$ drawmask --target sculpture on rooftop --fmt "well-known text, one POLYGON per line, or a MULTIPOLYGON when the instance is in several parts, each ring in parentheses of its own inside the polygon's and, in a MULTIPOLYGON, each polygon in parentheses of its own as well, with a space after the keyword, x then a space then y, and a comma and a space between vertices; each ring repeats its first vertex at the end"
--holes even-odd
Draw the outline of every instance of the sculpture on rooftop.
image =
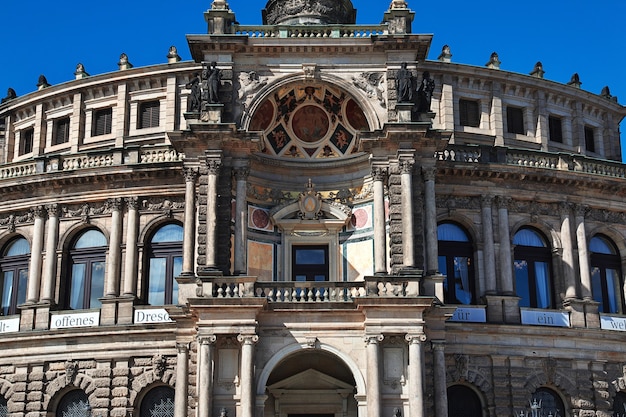
POLYGON ((201 82, 199 74, 197 72, 193 74, 192 79, 184 86, 191 90, 188 98, 187 105, 187 112, 200 112, 201 106, 201 82))
POLYGON ((426 113, 431 111, 431 102, 432 96, 435 86, 434 80, 430 77, 430 73, 428 71, 424 71, 421 83, 417 91, 417 113, 426 113))
POLYGON ((407 69, 407 63, 403 62, 400 69, 397 73, 396 78, 396 87, 398 99, 399 103, 413 102, 414 97, 415 81, 413 74, 411 71, 407 69))
POLYGON ((221 70, 217 66, 216 62, 211 62, 209 65, 204 67, 202 74, 203 100, 204 101, 211 104, 219 104, 219 89, 221 81, 221 70))
POLYGON ((17 97, 17 95, 14 89, 9 87, 7 91, 7 95, 3 98, 0 100, 0 104, 3 103, 7 102, 17 97))
POLYGON ((41 90, 50 86, 50 85, 47 81, 46 77, 44 75, 40 75, 38 79, 38 82, 36 86, 37 86, 38 90, 41 90))

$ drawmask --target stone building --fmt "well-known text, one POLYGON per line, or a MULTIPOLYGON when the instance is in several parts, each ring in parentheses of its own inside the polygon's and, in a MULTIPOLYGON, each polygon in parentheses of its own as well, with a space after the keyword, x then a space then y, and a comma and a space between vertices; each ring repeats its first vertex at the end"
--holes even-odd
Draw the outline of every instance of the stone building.
POLYGON ((495 52, 484 67, 456 64, 446 46, 437 60, 427 60, 432 35, 412 34, 413 12, 404 0, 394 0, 377 25, 355 25, 356 11, 349 0, 269 0, 263 12, 263 26, 241 26, 225 0, 214 0, 205 13, 207 34, 187 36, 193 61, 183 62, 173 46, 165 63, 136 69, 122 53, 117 72, 90 76, 79 63, 72 81, 52 86, 42 77, 37 91, 20 97, 9 93, 0 106, 0 267, 2 272, 0 334, 0 417, 87 416, 375 417, 384 416, 488 417, 524 415, 574 417, 623 415, 626 410, 626 314, 624 279, 626 256, 626 166, 621 163, 619 124, 626 112, 606 88, 600 95, 582 91, 576 75, 568 85, 545 80, 540 62, 528 76, 502 71, 495 52))

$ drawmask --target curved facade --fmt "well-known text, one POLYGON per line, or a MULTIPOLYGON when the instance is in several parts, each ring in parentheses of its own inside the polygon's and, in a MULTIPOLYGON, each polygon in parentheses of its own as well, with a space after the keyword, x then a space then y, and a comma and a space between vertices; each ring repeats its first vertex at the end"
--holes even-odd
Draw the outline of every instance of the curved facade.
POLYGON ((319 13, 316 22, 299 20, 299 2, 269 2, 275 19, 263 26, 240 26, 225 1, 215 0, 205 15, 209 33, 187 36, 193 62, 180 62, 173 47, 165 64, 133 69, 122 55, 118 72, 89 76, 77 69, 76 80, 4 100, 0 107, 0 268, 2 272, 0 332, 0 414, 18 417, 85 415, 296 417, 460 416, 487 417, 520 415, 605 416, 623 412, 626 401, 626 293, 624 280, 626 245, 626 167, 621 162, 619 124, 626 111, 607 91, 597 95, 582 90, 574 78, 567 86, 544 79, 540 64, 528 76, 500 70, 496 54, 484 68, 457 64, 446 47, 437 60, 426 60, 432 36, 411 33, 412 12, 404 1, 392 1, 381 25, 355 25, 351 2, 340 2, 349 16, 337 22, 323 20, 325 2, 307 2, 304 8, 319 13))

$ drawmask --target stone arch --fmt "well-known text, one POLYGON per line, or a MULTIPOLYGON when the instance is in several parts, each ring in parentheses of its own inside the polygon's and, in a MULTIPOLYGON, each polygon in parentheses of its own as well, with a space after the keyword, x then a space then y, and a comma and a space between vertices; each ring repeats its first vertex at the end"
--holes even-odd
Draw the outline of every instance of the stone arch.
POLYGON ((50 406, 56 403, 62 395, 74 389, 80 389, 84 391, 91 401, 95 396, 95 392, 98 387, 94 383, 94 381, 91 377, 84 373, 78 372, 73 379, 68 377, 65 373, 58 376, 46 386, 45 395, 42 403, 43 409, 50 411, 50 406))
MULTIPOLYGON (((361 107, 367 119, 371 131, 381 129, 383 124, 381 120, 381 116, 370 102, 366 94, 348 81, 340 77, 326 73, 319 73, 319 77, 314 80, 319 83, 327 83, 344 91, 356 101, 361 107)), ((254 115, 261 105, 275 92, 281 88, 293 83, 308 81, 303 74, 292 74, 281 78, 262 88, 251 101, 246 112, 242 116, 240 124, 243 130, 248 130, 254 115)))
POLYGON ((566 408, 585 408, 589 405, 593 408, 593 404, 584 404, 585 400, 579 399, 579 404, 574 404, 576 398, 572 395, 577 391, 577 384, 565 376, 552 366, 546 364, 552 361, 550 358, 544 360, 544 367, 552 368, 551 372, 539 371, 527 377, 524 386, 528 398, 539 388, 543 387, 552 389, 556 394, 560 396, 562 401, 566 408))
POLYGON ((11 398, 15 392, 14 390, 15 390, 13 383, 12 383, 7 380, 3 378, 0 378, 0 395, 4 397, 9 402, 11 398))
POLYGON ((179 225, 182 227, 184 224, 184 220, 182 215, 174 214, 171 217, 164 214, 156 217, 147 222, 147 224, 139 231, 138 236, 138 242, 146 244, 149 236, 156 231, 160 227, 170 223, 174 223, 179 225))
POLYGON ((313 346, 305 343, 295 343, 284 347, 272 356, 266 363, 259 376, 256 389, 257 395, 263 396, 265 393, 267 382, 272 372, 281 361, 294 354, 306 350, 318 349, 328 353, 342 361, 350 370, 355 381, 356 391, 355 397, 366 396, 366 389, 365 380, 357 365, 351 357, 333 346, 322 343, 317 343, 313 346))
POLYGON ((128 400, 130 405, 136 409, 139 405, 139 402, 148 391, 153 388, 162 385, 175 388, 176 378, 175 372, 171 370, 166 370, 161 377, 158 377, 152 369, 143 373, 135 377, 132 382, 128 400))
POLYGON ((92 219, 89 223, 77 222, 66 230, 63 234, 59 236, 58 243, 58 249, 61 249, 64 253, 70 249, 70 245, 79 234, 88 229, 96 229, 102 233, 105 237, 108 243, 110 240, 110 236, 109 231, 106 225, 96 219, 92 219))

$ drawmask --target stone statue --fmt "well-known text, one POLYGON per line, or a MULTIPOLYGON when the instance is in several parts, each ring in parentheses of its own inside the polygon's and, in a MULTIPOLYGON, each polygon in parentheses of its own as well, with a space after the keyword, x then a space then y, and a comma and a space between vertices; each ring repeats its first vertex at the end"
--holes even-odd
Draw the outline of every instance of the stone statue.
POLYGON ((403 62, 401 65, 401 69, 397 71, 396 82, 396 87, 398 99, 398 103, 409 102, 413 102, 414 80, 413 74, 407 68, 407 63, 403 62))
POLYGON ((38 90, 41 90, 50 86, 45 76, 44 75, 40 75, 38 79, 38 82, 36 86, 37 86, 38 90))
POLYGON ((3 103, 7 102, 17 97, 17 95, 14 89, 12 88, 8 88, 6 97, 5 97, 0 100, 0 104, 3 103))
POLYGON ((206 102, 213 104, 219 103, 219 90, 221 78, 221 70, 217 68, 216 62, 211 62, 209 66, 205 67, 202 74, 203 88, 205 85, 205 94, 204 98, 206 102))
POLYGON ((430 112, 431 100, 435 85, 434 80, 430 76, 429 71, 424 71, 422 81, 417 91, 417 113, 425 113, 430 112))
POLYGON ((187 112, 200 112, 201 106, 201 88, 200 84, 201 82, 200 77, 198 73, 194 73, 191 80, 184 86, 191 90, 187 103, 187 112))

